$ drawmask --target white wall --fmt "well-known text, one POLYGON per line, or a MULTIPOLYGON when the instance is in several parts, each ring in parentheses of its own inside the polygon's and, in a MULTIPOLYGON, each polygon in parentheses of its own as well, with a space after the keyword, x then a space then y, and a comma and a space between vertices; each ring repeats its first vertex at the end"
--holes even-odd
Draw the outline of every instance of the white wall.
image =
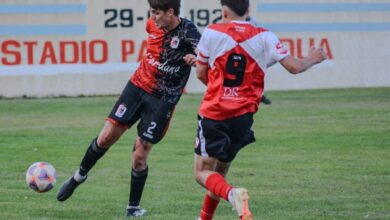
MULTIPOLYGON (((118 94, 121 90, 137 66, 137 62, 144 52, 144 42, 146 35, 144 28, 148 7, 146 0, 107 1, 103 0, 2 0, 0 4, 0 96, 7 97, 34 96, 38 97, 64 95, 76 96, 81 95, 118 94)), ((251 14, 261 25, 276 33, 285 45, 289 47, 293 55, 298 57, 305 56, 310 45, 323 46, 329 54, 329 60, 298 76, 289 75, 279 64, 267 70, 266 83, 266 90, 306 89, 313 88, 366 87, 390 86, 389 68, 390 54, 390 3, 370 0, 342 1, 312 1, 294 0, 287 4, 274 0, 251 0, 251 14)), ((196 1, 183 0, 182 12, 202 29, 211 22, 220 20, 220 10, 219 1, 200 0, 196 1)), ((187 92, 202 92, 204 88, 192 75, 187 86, 187 92)))

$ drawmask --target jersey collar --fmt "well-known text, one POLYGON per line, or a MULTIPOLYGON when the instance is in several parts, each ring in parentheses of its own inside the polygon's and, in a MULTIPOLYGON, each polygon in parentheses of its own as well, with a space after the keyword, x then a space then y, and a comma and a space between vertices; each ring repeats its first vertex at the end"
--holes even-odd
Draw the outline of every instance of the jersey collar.
POLYGON ((237 20, 233 20, 228 23, 234 23, 243 24, 247 24, 250 22, 246 21, 237 20))

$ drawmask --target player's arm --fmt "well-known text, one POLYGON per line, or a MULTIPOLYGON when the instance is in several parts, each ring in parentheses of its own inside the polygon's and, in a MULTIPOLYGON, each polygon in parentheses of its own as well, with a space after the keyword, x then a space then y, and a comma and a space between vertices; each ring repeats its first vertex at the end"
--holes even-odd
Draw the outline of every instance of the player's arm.
POLYGON ((196 67, 196 73, 197 77, 203 84, 207 86, 208 80, 208 65, 200 62, 198 60, 196 67))
POLYGON ((292 74, 297 74, 305 71, 314 65, 319 63, 326 59, 326 54, 323 48, 310 48, 309 51, 308 56, 304 58, 300 59, 294 57, 290 55, 287 56, 278 62, 286 69, 286 70, 292 74))
POLYGON ((196 26, 191 23, 192 24, 188 25, 189 30, 187 31, 185 36, 185 40, 187 44, 190 48, 191 53, 186 54, 183 58, 186 63, 190 66, 195 66, 196 62, 196 54, 198 54, 197 47, 198 44, 201 37, 201 35, 199 31, 197 30, 196 26))
POLYGON ((209 51, 209 46, 210 42, 208 28, 206 28, 203 32, 196 51, 198 51, 197 52, 196 73, 197 77, 203 84, 207 86, 208 82, 208 71, 210 67, 209 62, 209 58, 210 54, 209 51))

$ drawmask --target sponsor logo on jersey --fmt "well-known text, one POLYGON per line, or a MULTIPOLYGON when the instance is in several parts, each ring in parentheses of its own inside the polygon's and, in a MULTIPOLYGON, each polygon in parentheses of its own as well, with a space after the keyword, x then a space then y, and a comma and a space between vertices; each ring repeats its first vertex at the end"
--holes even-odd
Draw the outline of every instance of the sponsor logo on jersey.
POLYGON ((156 59, 155 59, 151 53, 147 53, 146 55, 147 63, 153 66, 158 68, 157 69, 165 73, 170 74, 172 75, 177 73, 180 72, 181 69, 180 66, 173 66, 168 64, 168 60, 163 63, 161 63, 156 59))
POLYGON ((174 37, 172 37, 172 39, 170 43, 170 47, 173 49, 179 48, 178 47, 180 42, 180 39, 176 36, 174 37))
POLYGON ((239 93, 239 88, 237 87, 224 87, 224 93, 223 98, 235 98, 239 97, 238 91, 239 93))
POLYGON ((124 104, 120 104, 118 107, 116 112, 115 115, 116 116, 119 118, 122 118, 126 112, 127 110, 126 106, 124 104))

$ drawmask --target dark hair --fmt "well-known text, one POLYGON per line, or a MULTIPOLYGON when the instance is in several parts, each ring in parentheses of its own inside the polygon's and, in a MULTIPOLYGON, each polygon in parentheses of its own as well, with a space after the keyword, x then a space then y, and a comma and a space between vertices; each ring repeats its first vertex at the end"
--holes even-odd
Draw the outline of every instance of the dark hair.
POLYGON ((226 6, 228 7, 239 16, 244 16, 247 11, 249 7, 249 0, 221 0, 221 4, 222 6, 226 6))
POLYGON ((177 15, 179 15, 180 11, 180 4, 181 0, 148 0, 150 7, 154 9, 161 10, 165 12, 169 10, 171 7, 174 11, 174 14, 177 15))

